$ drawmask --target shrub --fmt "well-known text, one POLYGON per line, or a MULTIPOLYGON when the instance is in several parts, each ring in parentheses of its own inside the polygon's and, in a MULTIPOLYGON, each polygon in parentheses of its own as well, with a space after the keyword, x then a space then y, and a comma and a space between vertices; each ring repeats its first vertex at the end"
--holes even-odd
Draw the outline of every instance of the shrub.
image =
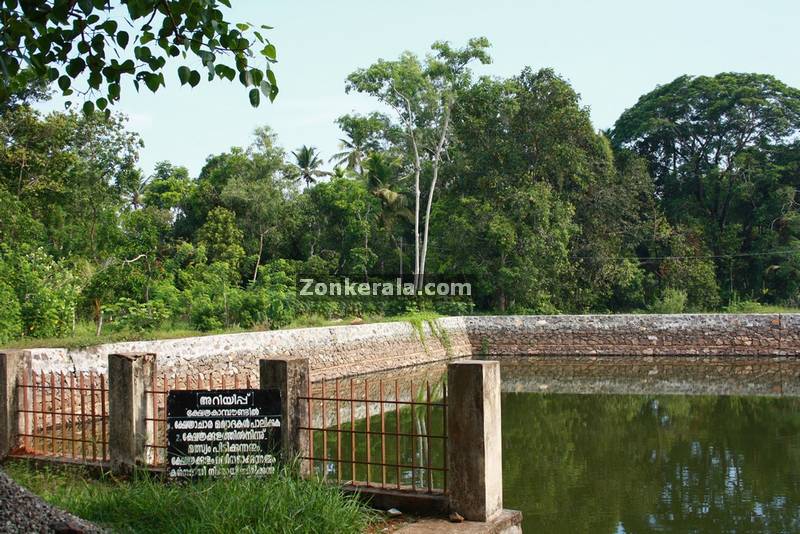
POLYGON ((152 300, 145 303, 140 303, 128 298, 121 298, 115 304, 104 307, 104 312, 110 316, 110 323, 116 328, 121 330, 125 329, 137 332, 154 329, 160 326, 170 316, 170 312, 165 304, 158 300, 152 300))
POLYGON ((0 343, 4 343, 14 340, 22 335, 22 325, 20 307, 17 297, 12 287, 7 283, 0 281, 0 313, 0 343))
POLYGON ((444 301, 436 302, 434 306, 434 310, 442 315, 457 316, 470 315, 474 310, 474 305, 471 301, 453 300, 446 300, 444 301))
POLYGON ((687 295, 686 291, 670 288, 666 288, 661 295, 648 309, 651 313, 660 313, 665 314, 682 313, 685 309, 687 301, 687 295))
POLYGON ((0 250, 0 278, 14 293, 19 306, 19 312, 23 335, 37 338, 63 336, 71 333, 79 291, 78 278, 74 276, 70 269, 61 263, 57 262, 41 248, 30 250, 12 250, 4 245, 0 250))

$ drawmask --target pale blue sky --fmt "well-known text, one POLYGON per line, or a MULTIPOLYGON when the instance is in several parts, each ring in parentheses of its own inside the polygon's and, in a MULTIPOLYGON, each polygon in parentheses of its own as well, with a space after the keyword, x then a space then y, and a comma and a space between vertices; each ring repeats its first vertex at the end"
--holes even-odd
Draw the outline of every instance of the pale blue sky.
POLYGON ((321 1, 232 0, 234 7, 228 19, 275 26, 268 35, 277 47, 279 63, 275 67, 281 91, 276 102, 252 109, 243 86, 225 81, 203 82, 195 88, 180 87, 174 74, 177 64, 170 64, 167 87, 154 94, 126 89, 116 109, 130 116, 130 127, 141 134, 146 145, 141 154, 141 167, 149 175, 155 162, 165 159, 188 168, 195 176, 208 155, 249 144, 254 127, 267 124, 277 132, 280 144, 290 151, 305 143, 319 148, 326 160, 337 148, 340 133, 333 120, 350 111, 366 112, 379 107, 370 97, 344 93, 344 78, 351 72, 380 58, 392 59, 406 49, 423 55, 434 40, 448 40, 460 45, 473 36, 487 36, 491 42, 492 65, 476 67, 476 73, 510 77, 526 66, 555 68, 581 95, 597 128, 607 128, 644 93, 683 74, 710 74, 726 71, 770 73, 792 86, 800 87, 800 60, 799 51, 800 3, 796 0, 671 0, 656 2, 644 0, 480 1, 465 0, 321 1))

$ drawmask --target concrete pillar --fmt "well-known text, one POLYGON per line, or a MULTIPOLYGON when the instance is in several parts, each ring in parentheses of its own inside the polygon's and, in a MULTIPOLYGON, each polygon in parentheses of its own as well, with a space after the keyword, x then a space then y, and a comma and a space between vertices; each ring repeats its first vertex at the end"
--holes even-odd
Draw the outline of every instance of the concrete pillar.
MULTIPOLYGON (((288 463, 302 456, 310 456, 308 449, 308 432, 300 428, 309 426, 308 401, 298 398, 307 395, 310 382, 309 360, 305 358, 291 358, 287 359, 260 359, 260 387, 264 389, 275 388, 280 391, 283 417, 281 431, 283 460, 288 463)), ((300 461, 299 466, 302 474, 309 474, 308 461, 300 461)))
POLYGON ((147 458, 147 416, 149 403, 145 391, 156 372, 156 354, 109 354, 108 359, 109 401, 109 451, 112 471, 119 474, 130 474, 136 466, 145 466, 147 458))
POLYGON ((19 416, 18 412, 19 394, 17 386, 20 373, 28 371, 30 367, 30 354, 23 351, 9 351, 0 354, 0 459, 4 458, 12 450, 19 446, 19 416))
POLYGON ((468 521, 486 521, 503 509, 502 498, 501 386, 499 361, 484 361, 464 360, 448 364, 448 414, 447 418, 448 434, 448 486, 451 510, 457 512, 468 521))

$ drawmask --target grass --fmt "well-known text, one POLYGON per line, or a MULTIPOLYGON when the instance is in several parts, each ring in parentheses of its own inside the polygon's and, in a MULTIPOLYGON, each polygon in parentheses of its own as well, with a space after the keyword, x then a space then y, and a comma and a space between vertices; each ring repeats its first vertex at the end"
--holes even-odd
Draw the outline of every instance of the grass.
POLYGON ((84 469, 72 467, 53 467, 37 468, 29 462, 14 460, 3 467, 11 477, 50 503, 80 517, 117 532, 154 533, 304 533, 348 533, 363 532, 370 526, 380 522, 378 515, 355 497, 346 495, 337 487, 318 480, 301 479, 285 469, 271 477, 259 479, 251 478, 209 479, 183 483, 164 483, 158 478, 145 473, 137 473, 131 480, 123 481, 107 476, 92 478, 84 469))
POLYGON ((157 329, 142 332, 126 331, 105 331, 99 336, 95 335, 95 324, 90 321, 81 321, 76 324, 74 335, 62 337, 44 338, 33 338, 27 337, 4 344, 1 348, 16 349, 45 348, 64 348, 73 349, 102 344, 118 342, 178 338, 242 332, 248 331, 236 326, 225 329, 210 331, 200 331, 192 328, 186 323, 176 323, 157 329))
MULTIPOLYGON (((191 328, 188 323, 174 323, 168 327, 141 332, 127 331, 107 331, 99 336, 95 336, 95 324, 89 321, 77 322, 74 335, 54 338, 24 338, 3 344, 0 348, 11 349, 56 348, 76 349, 108 343, 167 339, 260 331, 264 328, 245 329, 237 326, 211 331, 201 331, 191 328)), ((364 323, 393 322, 407 321, 416 324, 441 317, 441 315, 431 312, 417 312, 394 316, 370 315, 362 317, 352 317, 329 319, 319 315, 302 316, 295 319, 285 328, 289 329, 313 327, 350 325, 356 319, 364 323)))

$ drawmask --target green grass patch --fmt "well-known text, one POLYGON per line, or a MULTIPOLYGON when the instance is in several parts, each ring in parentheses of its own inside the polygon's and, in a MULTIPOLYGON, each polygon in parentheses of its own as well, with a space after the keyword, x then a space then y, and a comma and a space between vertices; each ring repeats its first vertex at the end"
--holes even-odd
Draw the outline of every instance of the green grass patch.
POLYGON ((109 476, 93 477, 81 468, 53 467, 37 468, 29 462, 14 461, 3 467, 12 478, 50 503, 94 523, 120 533, 273 533, 361 533, 370 525, 380 521, 378 515, 355 497, 344 494, 338 487, 315 479, 301 479, 287 468, 268 478, 251 478, 209 479, 183 483, 168 483, 146 473, 139 473, 129 480, 118 480, 109 476))
POLYGON ((63 348, 74 349, 108 343, 131 341, 137 341, 163 339, 172 339, 186 337, 204 336, 225 333, 240 333, 248 330, 236 327, 212 331, 200 331, 192 328, 186 323, 177 323, 157 329, 138 332, 134 331, 113 331, 106 329, 100 336, 96 336, 94 323, 88 321, 77 323, 74 334, 69 336, 52 338, 33 338, 27 337, 4 344, 1 348, 18 349, 43 348, 63 348))

